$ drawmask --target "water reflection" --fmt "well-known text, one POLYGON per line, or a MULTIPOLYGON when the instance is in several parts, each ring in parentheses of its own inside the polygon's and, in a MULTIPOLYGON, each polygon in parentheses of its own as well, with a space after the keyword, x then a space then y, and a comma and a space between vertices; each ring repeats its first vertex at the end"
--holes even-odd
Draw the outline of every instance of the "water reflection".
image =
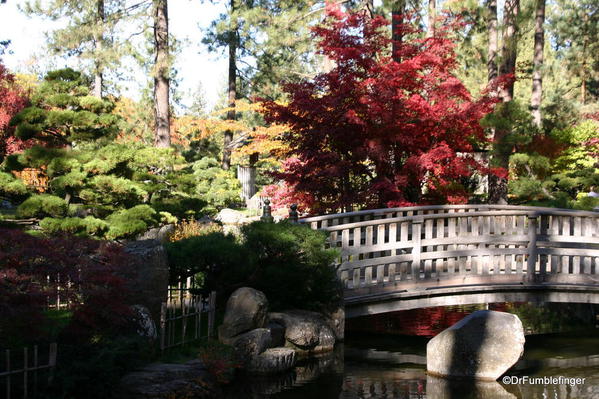
POLYGON ((334 353, 313 360, 301 362, 293 371, 273 377, 243 377, 236 381, 227 394, 226 398, 279 399, 304 399, 308 398, 343 399, 391 398, 396 399, 520 399, 537 398, 560 399, 599 399, 599 337, 594 333, 589 336, 565 336, 527 337, 525 356, 508 374, 515 377, 531 377, 560 376, 568 378, 576 377, 586 379, 583 385, 522 383, 513 385, 494 382, 451 381, 426 375, 425 340, 402 338, 360 338, 337 347, 334 353))

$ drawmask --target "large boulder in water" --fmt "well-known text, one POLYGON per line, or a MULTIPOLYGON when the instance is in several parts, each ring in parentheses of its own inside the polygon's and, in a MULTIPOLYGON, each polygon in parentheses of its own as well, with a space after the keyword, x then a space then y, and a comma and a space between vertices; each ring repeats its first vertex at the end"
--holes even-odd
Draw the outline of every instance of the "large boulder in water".
POLYGON ((265 325, 268 312, 268 301, 265 295, 260 291, 248 287, 244 287, 236 290, 229 298, 227 302, 223 324, 219 328, 219 340, 224 343, 229 344, 232 342, 232 338, 245 332, 255 329, 264 327, 265 325))
POLYGON ((481 310, 471 314, 431 339, 427 345, 427 372, 432 375, 447 377, 472 378, 486 380, 495 380, 503 374, 519 360, 523 353, 525 340, 523 327, 521 321, 516 315, 495 311, 481 310))
POLYGON ((233 338, 232 344, 239 359, 246 363, 271 347, 272 340, 270 330, 265 328, 258 328, 242 334, 233 338))
POLYGON ((332 351, 335 344, 335 334, 327 319, 321 314, 314 312, 299 310, 292 310, 284 312, 269 313, 269 322, 278 324, 284 327, 285 333, 286 346, 290 347, 298 351, 298 354, 311 354, 332 351))
POLYGON ((253 373, 266 374, 280 373, 291 368, 295 365, 297 356, 296 355, 296 351, 290 348, 285 348, 280 347, 276 348, 270 348, 252 359, 252 360, 248 367, 248 371, 253 373))

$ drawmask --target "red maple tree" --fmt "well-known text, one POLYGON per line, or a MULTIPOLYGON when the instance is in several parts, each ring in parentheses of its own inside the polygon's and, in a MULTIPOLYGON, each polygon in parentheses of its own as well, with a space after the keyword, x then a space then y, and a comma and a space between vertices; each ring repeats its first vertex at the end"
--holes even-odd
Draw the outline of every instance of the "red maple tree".
POLYGON ((458 27, 458 22, 447 19, 433 37, 426 37, 410 24, 399 24, 402 40, 395 43, 396 52, 392 58, 390 52, 392 40, 388 38, 388 21, 380 16, 369 18, 362 13, 345 13, 337 6, 328 5, 326 22, 312 30, 319 41, 319 53, 335 63, 333 69, 310 80, 284 86, 290 98, 287 104, 264 101, 265 117, 268 122, 287 124, 290 130, 284 137, 290 144, 289 160, 277 175, 296 193, 314 199, 310 206, 312 212, 333 211, 358 207, 404 206, 428 203, 464 203, 467 199, 467 191, 461 181, 484 167, 472 158, 472 151, 487 139, 479 120, 493 109, 499 80, 476 101, 454 73, 458 66, 450 32, 458 27))
POLYGON ((28 146, 21 140, 10 135, 13 128, 9 126, 9 122, 14 115, 28 105, 28 99, 26 93, 16 84, 14 75, 10 73, 0 60, 0 162, 6 154, 16 152, 28 146))

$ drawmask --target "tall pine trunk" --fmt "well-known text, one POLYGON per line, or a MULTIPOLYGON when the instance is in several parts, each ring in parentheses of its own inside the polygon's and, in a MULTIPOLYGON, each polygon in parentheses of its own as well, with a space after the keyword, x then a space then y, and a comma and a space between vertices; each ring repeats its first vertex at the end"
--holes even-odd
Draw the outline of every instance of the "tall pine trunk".
POLYGON ((103 48, 104 34, 105 11, 104 4, 104 0, 97 0, 97 26, 99 27, 99 31, 95 39, 95 43, 96 57, 94 68, 94 80, 93 95, 101 99, 103 91, 103 67, 102 63, 99 59, 103 56, 98 53, 101 53, 103 48))
POLYGON ((398 31, 398 27, 403 24, 404 20, 405 6, 405 0, 395 0, 393 4, 392 11, 392 54, 393 60, 397 62, 401 62, 401 58, 398 53, 398 49, 402 46, 401 45, 403 38, 403 34, 398 31))
MULTIPOLYGON (((231 14, 230 18, 231 18, 229 34, 229 51, 228 74, 228 104, 229 110, 227 113, 227 120, 236 120, 236 94, 237 96, 236 83, 237 74, 236 63, 237 37, 237 29, 236 24, 233 20, 235 11, 235 0, 230 0, 231 14)), ((230 146, 233 139, 233 130, 226 130, 224 134, 222 164, 222 168, 226 170, 230 168, 232 150, 231 150, 230 146)))
POLYGON ((435 35, 435 31, 436 9, 436 0, 428 0, 428 27, 427 36, 431 37, 435 35))
MULTIPOLYGON (((487 78, 489 83, 498 77, 498 72, 497 58, 498 50, 498 28, 497 5, 497 0, 486 0, 487 14, 487 21, 486 19, 488 37, 487 60, 487 78)), ((486 182, 482 183, 485 187, 484 191, 488 192, 491 185, 491 181, 496 177, 488 173, 486 182)), ((491 143, 495 134, 495 129, 491 128, 487 133, 487 138, 491 143)), ((489 166, 490 159, 488 151, 482 155, 484 160, 485 165, 489 166)))
MULTIPOLYGON (((515 70, 517 54, 517 38, 518 26, 517 22, 519 11, 519 0, 506 0, 504 8, 504 26, 501 63, 499 67, 499 72, 501 75, 511 73, 515 74, 515 70)), ((512 149, 505 145, 504 139, 510 132, 504 129, 495 129, 493 142, 495 146, 491 166, 502 168, 506 171, 509 169, 509 157, 512 149)), ((501 177, 491 174, 489 177, 489 202, 493 204, 507 204, 508 196, 508 185, 507 177, 501 177)), ((503 104, 512 101, 514 93, 514 84, 512 80, 511 83, 507 85, 501 90, 500 94, 503 104)), ((504 105, 501 109, 503 118, 509 118, 509 111, 508 107, 504 105)))
POLYGON ((588 56, 587 56, 589 41, 588 26, 588 22, 589 18, 587 13, 585 13, 584 18, 584 31, 583 44, 582 57, 583 61, 582 65, 581 84, 581 102, 584 106, 586 103, 587 81, 588 76, 587 73, 588 64, 587 63, 588 56))
POLYGON ((155 137, 154 140, 154 146, 161 148, 166 148, 170 146, 170 121, 169 98, 169 57, 168 34, 168 0, 154 0, 154 33, 155 55, 154 88, 155 137))
POLYGON ((533 74, 532 83, 531 106, 534 123, 539 127, 541 127, 541 112, 542 90, 542 69, 543 65, 544 33, 545 9, 546 0, 537 0, 535 16, 535 33, 534 37, 533 74))
POLYGON ((498 46, 497 19, 497 0, 487 0, 487 5, 488 15, 487 19, 488 41, 487 61, 488 81, 490 82, 498 76, 497 57, 498 46))

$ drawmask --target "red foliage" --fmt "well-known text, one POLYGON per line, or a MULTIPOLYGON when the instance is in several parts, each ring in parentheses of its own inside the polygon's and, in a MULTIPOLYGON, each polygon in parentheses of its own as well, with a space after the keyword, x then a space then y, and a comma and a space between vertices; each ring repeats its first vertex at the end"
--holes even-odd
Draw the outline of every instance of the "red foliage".
POLYGON ((0 320, 0 337, 5 338, 15 334, 23 334, 22 338, 28 340, 40 339, 39 334, 47 322, 45 310, 48 304, 55 304, 59 293, 61 303, 69 302, 73 317, 68 329, 74 338, 87 339, 93 334, 100 334, 113 332, 128 325, 131 314, 127 301, 127 291, 124 280, 117 275, 117 271, 126 267, 128 256, 117 246, 103 242, 72 237, 37 238, 17 230, 7 229, 0 229, 0 320))
POLYGON ((290 98, 289 104, 280 104, 270 101, 263 102, 266 121, 289 125, 291 131, 287 139, 294 162, 288 162, 278 175, 296 192, 308 194, 314 199, 310 206, 316 212, 351 208, 354 204, 363 207, 380 207, 432 202, 464 202, 467 197, 460 180, 471 175, 473 171, 483 167, 470 156, 476 145, 487 140, 479 120, 490 111, 498 100, 493 91, 506 79, 499 81, 478 100, 474 101, 465 87, 452 73, 457 67, 454 45, 448 36, 458 23, 447 20, 434 37, 423 38, 411 25, 403 24, 398 27, 405 34, 397 46, 401 61, 396 63, 388 54, 391 43, 385 29, 389 22, 379 16, 369 19, 362 13, 344 13, 337 7, 328 5, 326 24, 313 29, 319 40, 319 52, 334 62, 335 66, 330 72, 321 74, 312 80, 285 86, 290 98))
POLYGON ((14 77, 1 62, 0 64, 0 160, 7 154, 16 152, 28 144, 19 139, 9 137, 12 128, 9 126, 9 122, 12 117, 28 105, 28 100, 25 92, 15 83, 14 77))
MULTIPOLYGON (((261 195, 270 199, 272 209, 277 210, 283 208, 288 208, 293 204, 297 204, 299 208, 304 210, 309 209, 311 205, 315 202, 314 198, 311 194, 294 190, 284 181, 283 181, 278 184, 272 184, 262 188, 261 195)), ((292 158, 287 160, 283 161, 283 166, 284 166, 294 161, 292 158)))

